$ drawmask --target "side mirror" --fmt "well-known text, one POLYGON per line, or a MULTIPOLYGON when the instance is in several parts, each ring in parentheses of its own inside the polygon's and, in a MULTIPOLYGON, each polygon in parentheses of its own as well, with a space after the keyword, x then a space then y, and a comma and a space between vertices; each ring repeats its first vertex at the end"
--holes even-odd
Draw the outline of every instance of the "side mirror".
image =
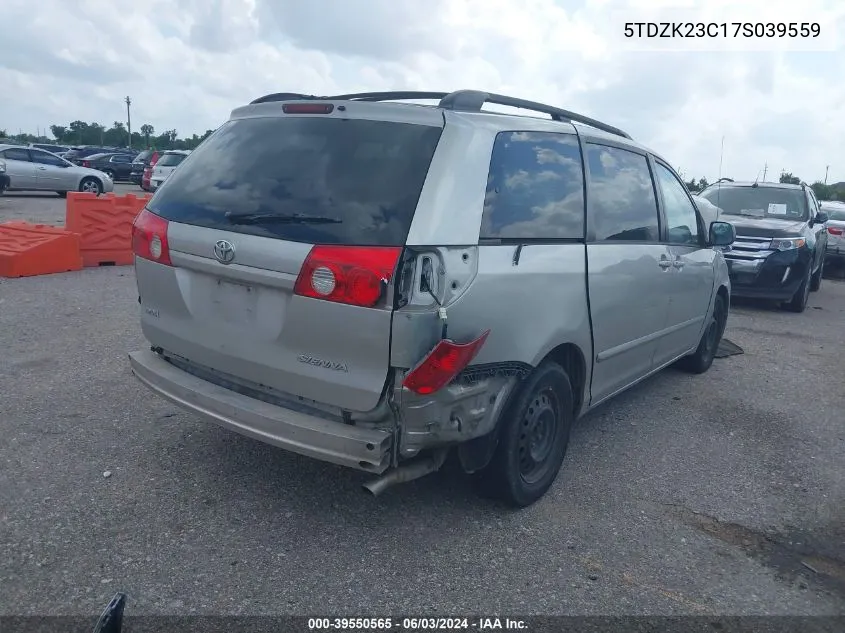
POLYGON ((827 222, 828 222, 829 218, 828 214, 824 212, 819 212, 814 219, 814 224, 823 224, 827 222))
POLYGON ((734 243, 736 236, 736 232, 734 226, 730 223, 718 221, 715 221, 710 224, 709 235, 709 241, 711 246, 728 246, 734 243))

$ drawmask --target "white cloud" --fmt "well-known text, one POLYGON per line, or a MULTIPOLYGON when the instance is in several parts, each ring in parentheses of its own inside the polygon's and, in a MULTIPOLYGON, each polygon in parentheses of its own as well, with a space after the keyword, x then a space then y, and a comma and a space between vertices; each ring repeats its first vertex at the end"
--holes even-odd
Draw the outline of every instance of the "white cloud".
POLYGON ((785 51, 783 43, 755 42, 756 51, 700 52, 678 40, 661 53, 633 50, 644 47, 622 37, 619 15, 638 16, 639 20, 684 18, 723 22, 751 19, 762 22, 819 21, 825 35, 845 32, 845 4, 838 0, 806 0, 799 4, 776 0, 732 2, 570 0, 354 0, 146 0, 137 4, 110 0, 44 1, 4 0, 0 60, 0 129, 31 131, 77 119, 109 123, 125 118, 124 95, 133 97, 133 127, 149 122, 158 130, 174 128, 183 136, 219 126, 233 108, 268 92, 332 93, 365 90, 478 88, 553 103, 621 127, 692 177, 718 177, 721 137, 726 136, 723 175, 753 179, 767 162, 770 176, 785 168, 810 181, 822 178, 829 163, 831 181, 845 180, 845 158, 840 147, 845 136, 845 85, 841 80, 845 51, 839 35, 823 40, 827 50, 807 53, 785 51))

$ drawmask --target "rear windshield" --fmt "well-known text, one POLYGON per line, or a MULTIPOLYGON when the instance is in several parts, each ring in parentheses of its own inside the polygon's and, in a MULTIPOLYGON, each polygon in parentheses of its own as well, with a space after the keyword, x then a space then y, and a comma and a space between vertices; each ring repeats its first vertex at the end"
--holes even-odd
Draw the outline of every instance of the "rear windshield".
POLYGON ((404 123, 309 117, 235 119, 223 125, 188 157, 188 161, 168 178, 148 206, 153 212, 172 221, 287 240, 323 244, 368 245, 404 245, 428 169, 442 128, 404 123), (259 216, 254 222, 243 223, 237 219, 246 215, 259 216), (307 222, 316 216, 322 222, 307 222))
POLYGON ((187 156, 183 154, 172 154, 166 153, 156 162, 157 166, 172 167, 179 165, 187 156))
POLYGON ((806 196, 803 189, 796 189, 777 187, 726 186, 722 185, 706 190, 699 195, 721 209, 726 215, 789 220, 807 220, 807 205, 806 196))

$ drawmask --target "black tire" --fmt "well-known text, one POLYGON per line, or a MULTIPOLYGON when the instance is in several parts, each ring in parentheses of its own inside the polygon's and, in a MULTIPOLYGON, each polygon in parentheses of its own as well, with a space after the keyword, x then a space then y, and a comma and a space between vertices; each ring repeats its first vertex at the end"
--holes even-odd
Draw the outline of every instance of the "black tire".
POLYGON ((79 191, 84 192, 103 194, 103 185, 97 178, 91 177, 84 177, 80 183, 79 187, 79 191))
POLYGON ((714 302, 714 306, 707 326, 696 350, 693 354, 682 358, 677 362, 677 367, 690 373, 699 374, 705 373, 712 365, 726 326, 727 316, 727 303, 721 295, 716 295, 714 302))
POLYGON ((797 313, 801 313, 805 311, 808 302, 811 285, 812 276, 809 270, 808 271, 807 276, 797 290, 792 300, 783 304, 783 306, 786 310, 797 313))
POLYGON ((486 496, 496 498, 516 507, 527 507, 543 497, 555 480, 561 468, 568 444, 573 418, 573 395, 570 381, 565 371, 558 364, 546 361, 528 377, 510 402, 502 420, 497 447, 490 463, 483 470, 471 475, 479 491, 486 496))
POLYGON ((817 271, 813 274, 811 278, 810 291, 816 292, 821 288, 825 262, 823 257, 822 260, 817 271))

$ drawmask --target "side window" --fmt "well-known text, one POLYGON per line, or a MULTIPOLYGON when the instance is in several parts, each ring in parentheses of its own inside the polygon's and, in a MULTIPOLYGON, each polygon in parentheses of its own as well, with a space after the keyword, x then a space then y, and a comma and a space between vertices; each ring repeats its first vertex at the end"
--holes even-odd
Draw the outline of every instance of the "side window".
POLYGON ((64 166, 65 163, 59 158, 48 153, 37 151, 31 151, 32 158, 32 162, 42 164, 58 166, 64 166))
POLYGON ((577 136, 561 133, 502 132, 497 135, 492 152, 480 234, 480 238, 505 239, 554 239, 573 238, 584 239, 584 225, 583 169, 577 136))
POLYGON ((656 172, 657 180, 662 190, 667 224, 667 235, 669 243, 678 244, 700 245, 700 237, 696 211, 688 195, 685 187, 671 171, 660 163, 656 163, 656 172))
POLYGON ((126 163, 130 162, 129 158, 127 155, 123 155, 119 154, 112 157, 111 162, 118 163, 126 163))
POLYGON ((596 241, 635 241, 658 242, 660 238, 657 204, 652 180, 647 160, 644 155, 614 147, 592 144, 587 144, 587 156, 589 171, 590 213, 596 241))
POLYGON ((3 157, 8 160, 13 160, 20 161, 31 162, 29 150, 20 148, 8 148, 3 153, 3 157))

